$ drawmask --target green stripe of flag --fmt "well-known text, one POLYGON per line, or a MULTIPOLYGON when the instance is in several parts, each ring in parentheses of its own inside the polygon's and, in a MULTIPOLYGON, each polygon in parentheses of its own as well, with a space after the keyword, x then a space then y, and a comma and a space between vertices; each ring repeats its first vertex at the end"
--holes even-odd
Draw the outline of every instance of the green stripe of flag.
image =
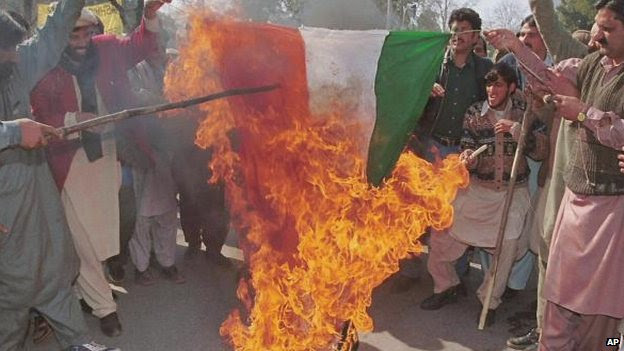
POLYGON ((377 106, 375 127, 370 141, 367 168, 367 175, 369 183, 378 186, 392 170, 417 123, 426 105, 431 92, 431 88, 439 73, 446 46, 450 38, 450 34, 426 32, 392 32, 386 37, 378 64, 375 85, 376 102, 377 106))

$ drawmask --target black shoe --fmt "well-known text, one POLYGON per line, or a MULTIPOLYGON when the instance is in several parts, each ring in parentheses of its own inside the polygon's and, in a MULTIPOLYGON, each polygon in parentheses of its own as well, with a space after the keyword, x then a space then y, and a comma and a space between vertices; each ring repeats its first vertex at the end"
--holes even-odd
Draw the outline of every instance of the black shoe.
POLYGON ((198 246, 192 245, 194 246, 189 246, 186 250, 184 256, 185 260, 192 260, 200 254, 201 250, 200 246, 198 246))
POLYGON ((92 307, 88 305, 84 299, 79 299, 80 306, 82 311, 88 314, 91 314, 93 311, 92 307))
POLYGON ((33 332, 32 339, 34 344, 40 344, 50 336, 53 332, 49 323, 45 319, 45 318, 37 314, 32 321, 33 328, 33 332))
POLYGON ((156 283, 156 279, 153 273, 152 274, 152 269, 148 267, 145 271, 140 271, 137 269, 135 269, 135 280, 136 284, 144 286, 150 286, 155 284, 156 283))
POLYGON ((435 293, 421 302, 420 308, 424 310, 437 310, 446 305, 457 301, 457 286, 454 286, 440 293, 435 293))
POLYGON ((508 287, 507 286, 501 298, 504 301, 508 301, 514 298, 519 294, 520 290, 512 289, 508 287))
POLYGON ((466 297, 468 294, 468 290, 463 280, 460 280, 460 282, 456 287, 457 293, 459 296, 466 297))
POLYGON ((210 262, 222 267, 228 267, 232 266, 232 262, 229 259, 219 252, 211 252, 207 251, 205 255, 206 259, 210 262))
POLYGON ((186 280, 184 276, 180 273, 175 265, 173 265, 169 267, 163 267, 161 271, 161 273, 162 277, 177 284, 182 284, 186 282, 186 280))
POLYGON ((522 336, 509 338, 506 343, 508 347, 518 350, 524 350, 534 346, 538 344, 539 338, 539 334, 534 327, 528 334, 522 336))
POLYGON ((107 264, 108 270, 108 277, 110 281, 110 282, 115 284, 123 282, 123 281, 125 277, 125 271, 123 265, 119 263, 115 262, 110 262, 107 264))
POLYGON ((121 335, 122 327, 119 320, 117 313, 113 312, 102 318, 100 318, 100 326, 101 330, 105 335, 109 337, 113 337, 121 335))

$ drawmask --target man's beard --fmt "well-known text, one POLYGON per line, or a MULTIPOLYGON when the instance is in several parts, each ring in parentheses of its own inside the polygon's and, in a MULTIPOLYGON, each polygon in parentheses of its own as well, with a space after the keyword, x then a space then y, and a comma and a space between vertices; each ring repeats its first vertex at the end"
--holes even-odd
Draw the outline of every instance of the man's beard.
POLYGON ((78 62, 80 62, 84 60, 86 56, 86 50, 88 50, 88 46, 87 48, 79 48, 75 49, 68 47, 66 49, 67 54, 74 60, 78 62), (85 50, 83 54, 79 54, 76 50, 81 49, 85 50))
POLYGON ((16 63, 12 62, 6 62, 0 64, 0 81, 5 81, 9 79, 12 75, 16 65, 16 63))

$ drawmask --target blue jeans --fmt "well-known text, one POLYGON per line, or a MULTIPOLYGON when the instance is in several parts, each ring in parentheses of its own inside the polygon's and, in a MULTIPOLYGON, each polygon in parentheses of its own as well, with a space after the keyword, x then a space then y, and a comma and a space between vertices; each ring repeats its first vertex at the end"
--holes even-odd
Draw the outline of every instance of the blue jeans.
MULTIPOLYGON (((510 273, 507 284, 508 287, 515 290, 524 290, 532 272, 536 256, 535 254, 528 250, 525 255, 519 260, 515 262, 510 273)), ((490 254, 483 250, 479 250, 479 254, 482 266, 482 272, 488 271, 492 260, 493 255, 490 254)))

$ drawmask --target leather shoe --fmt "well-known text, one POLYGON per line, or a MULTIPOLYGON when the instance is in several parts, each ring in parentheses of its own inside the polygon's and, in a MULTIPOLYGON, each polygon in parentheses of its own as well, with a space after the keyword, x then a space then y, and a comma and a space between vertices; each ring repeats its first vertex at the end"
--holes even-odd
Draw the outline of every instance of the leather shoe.
POLYGON ((463 280, 460 280, 460 282, 456 287, 457 294, 460 296, 465 297, 468 295, 468 290, 466 285, 463 280))
POLYGON ((520 290, 512 289, 508 287, 507 287, 504 292, 501 298, 503 301, 508 301, 514 298, 519 294, 520 290))
POLYGON ((522 336, 509 338, 506 343, 508 347, 518 350, 525 350, 529 349, 535 345, 537 345, 539 340, 539 334, 535 328, 533 328, 527 334, 522 336))
POLYGON ((38 315, 33 318, 33 334, 32 339, 34 344, 40 344, 53 333, 50 324, 46 321, 44 317, 38 315))
POLYGON ((232 266, 232 262, 229 259, 219 252, 212 252, 206 251, 205 256, 208 261, 217 265, 217 266, 224 267, 228 267, 232 266))
POLYGON ((177 284, 184 284, 186 281, 185 277, 180 273, 175 265, 173 265, 169 267, 163 267, 161 271, 161 276, 164 278, 177 284))
POLYGON ((121 335, 122 327, 119 320, 118 316, 116 312, 113 312, 104 317, 100 318, 100 326, 101 330, 105 335, 109 337, 113 337, 121 335))
POLYGON ((85 300, 83 299, 79 299, 79 303, 82 311, 88 314, 90 314, 93 312, 93 308, 87 304, 85 300))
POLYGON ((421 302, 420 308, 424 310, 437 310, 446 305, 457 301, 457 286, 454 286, 440 293, 435 293, 421 302))

